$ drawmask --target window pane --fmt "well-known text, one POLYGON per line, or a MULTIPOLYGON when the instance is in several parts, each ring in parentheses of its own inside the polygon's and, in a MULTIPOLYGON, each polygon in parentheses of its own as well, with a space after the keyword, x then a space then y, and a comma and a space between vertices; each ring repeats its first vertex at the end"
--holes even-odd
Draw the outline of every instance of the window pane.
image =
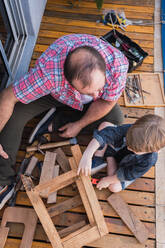
POLYGON ((8 79, 9 75, 6 68, 5 64, 2 57, 1 52, 0 54, 0 90, 5 87, 6 84, 8 79))
POLYGON ((6 53, 7 58, 9 59, 9 56, 14 43, 14 39, 12 31, 8 17, 5 6, 3 2, 3 0, 1 0, 0 3, 0 39, 2 42, 4 49, 6 53))

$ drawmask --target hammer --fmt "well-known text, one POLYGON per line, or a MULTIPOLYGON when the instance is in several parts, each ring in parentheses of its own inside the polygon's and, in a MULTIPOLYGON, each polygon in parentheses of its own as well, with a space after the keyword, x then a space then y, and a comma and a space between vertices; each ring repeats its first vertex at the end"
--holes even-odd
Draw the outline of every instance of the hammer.
POLYGON ((53 142, 45 144, 44 144, 37 146, 28 146, 26 149, 27 152, 37 151, 39 149, 47 149, 59 147, 67 145, 73 145, 77 144, 77 140, 75 137, 68 140, 59 142, 53 142))

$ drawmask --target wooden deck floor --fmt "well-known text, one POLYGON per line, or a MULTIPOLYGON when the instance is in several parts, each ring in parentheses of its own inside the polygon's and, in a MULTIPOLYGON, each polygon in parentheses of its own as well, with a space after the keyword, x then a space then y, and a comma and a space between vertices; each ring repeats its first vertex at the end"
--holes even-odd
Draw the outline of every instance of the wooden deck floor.
MULTIPOLYGON (((150 232, 149 240, 144 244, 139 244, 131 233, 122 221, 106 201, 107 198, 110 194, 108 190, 96 191, 101 206, 109 229, 109 234, 99 242, 95 242, 90 246, 94 247, 137 248, 143 247, 148 248, 155 248, 155 176, 154 167, 141 178, 128 187, 128 189, 121 192, 121 195, 138 217, 143 221, 150 232)), ((78 1, 64 0, 48 0, 37 41, 31 62, 31 66, 34 66, 36 60, 47 47, 58 38, 63 35, 73 33, 85 33, 100 36, 110 31, 110 27, 97 22, 102 14, 102 10, 98 11, 94 0, 82 0, 78 1), (74 6, 70 5, 73 1, 74 6)), ((154 15, 154 0, 104 0, 103 8, 108 9, 120 9, 124 10, 126 17, 135 20, 141 20, 152 23, 154 15)), ((147 26, 145 25, 141 26, 131 25, 126 28, 126 35, 139 44, 149 55, 141 66, 136 70, 139 72, 153 72, 154 68, 153 62, 154 60, 154 30, 153 25, 147 26)), ((59 226, 68 226, 85 218, 83 207, 78 207, 63 214, 59 217, 54 218, 54 223, 59 226)), ((154 109, 136 108, 126 108, 122 97, 118 100, 125 115, 125 123, 133 123, 136 119, 145 114, 154 112, 154 109)), ((15 248, 19 247, 23 228, 20 224, 10 224, 10 233, 5 248, 15 248)), ((46 242, 46 236, 40 223, 38 223, 32 248, 47 248, 52 246, 46 242)), ((37 118, 26 125, 20 149, 17 158, 18 167, 25 155, 25 147, 27 144, 27 139, 32 128, 36 124, 37 118)), ((68 187, 58 192, 58 202, 68 198, 76 194, 72 187, 68 187)), ((25 192, 19 192, 16 203, 19 206, 32 207, 25 192)), ((69 147, 65 147, 65 152, 70 155, 69 147)), ((1 218, 4 209, 0 211, 1 218)))

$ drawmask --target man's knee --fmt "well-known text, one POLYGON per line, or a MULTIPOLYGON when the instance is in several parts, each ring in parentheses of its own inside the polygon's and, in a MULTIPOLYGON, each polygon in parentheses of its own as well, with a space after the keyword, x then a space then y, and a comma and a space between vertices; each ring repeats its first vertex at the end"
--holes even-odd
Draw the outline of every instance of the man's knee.
POLYGON ((118 105, 120 104, 116 104, 108 114, 106 115, 105 120, 106 121, 110 122, 116 125, 120 125, 123 124, 124 120, 124 116, 120 106, 118 105))
POLYGON ((112 184, 109 186, 109 190, 114 193, 120 192, 122 189, 121 183, 115 183, 117 184, 112 184))

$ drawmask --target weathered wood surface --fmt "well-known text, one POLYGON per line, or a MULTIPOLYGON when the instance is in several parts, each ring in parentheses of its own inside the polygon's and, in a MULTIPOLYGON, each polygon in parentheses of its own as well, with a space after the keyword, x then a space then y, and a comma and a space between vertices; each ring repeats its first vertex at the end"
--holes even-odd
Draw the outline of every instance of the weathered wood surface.
MULTIPOLYGON (((101 239, 87 246, 105 248, 109 247, 122 248, 155 248, 155 169, 153 166, 143 177, 137 180, 120 194, 132 210, 145 224, 150 231, 150 237, 144 245, 139 244, 111 206, 105 201, 109 194, 109 190, 103 190, 101 191, 95 190, 107 224, 110 233, 101 239)), ((85 33, 95 35, 99 37, 111 30, 111 28, 95 22, 102 16, 102 10, 98 11, 94 0, 79 1, 57 0, 48 0, 43 20, 41 24, 37 42, 33 54, 30 66, 34 66, 36 60, 48 46, 58 38, 71 33, 85 33), (70 4, 75 2, 74 7, 70 4)), ((124 0, 104 0, 103 8, 110 9, 123 9, 127 18, 134 20, 142 20, 143 22, 152 23, 154 14, 154 0, 124 0)), ((137 68, 135 72, 153 72, 154 44, 154 30, 153 25, 148 26, 144 25, 129 25, 125 32, 119 29, 119 31, 125 34, 139 44, 149 55, 141 66, 137 68)), ((53 217, 53 222, 59 226, 60 231, 64 226, 67 227, 81 221, 87 221, 85 214, 84 206, 80 205, 58 216, 53 217)), ((121 96, 118 102, 122 107, 125 117, 125 123, 132 123, 137 119, 145 114, 154 113, 154 110, 150 108, 125 108, 123 96, 121 96)), ((18 248, 20 244, 20 240, 22 236, 22 226, 19 224, 11 224, 8 225, 10 226, 9 236, 6 243, 5 248, 18 248)), ((39 118, 36 118, 29 122, 25 129, 20 149, 17 158, 17 166, 19 166, 25 155, 25 149, 27 145, 27 141, 32 129, 36 124, 39 118)), ((40 223, 38 223, 32 248, 51 248, 51 244, 43 242, 47 240, 46 235, 40 223)), ((65 188, 58 191, 57 199, 57 203, 68 200, 77 195, 77 191, 70 185, 65 188)), ((30 202, 25 192, 19 192, 17 197, 16 204, 21 206, 32 207, 30 202)), ((63 147, 62 149, 66 155, 70 157, 72 155, 69 147, 63 147)), ((39 161, 43 161, 43 155, 39 153, 35 154, 39 161)), ((81 151, 85 150, 85 145, 81 143, 81 151)), ((1 220, 4 209, 0 211, 0 218, 1 220)), ((46 205, 50 207, 53 205, 46 205)))

